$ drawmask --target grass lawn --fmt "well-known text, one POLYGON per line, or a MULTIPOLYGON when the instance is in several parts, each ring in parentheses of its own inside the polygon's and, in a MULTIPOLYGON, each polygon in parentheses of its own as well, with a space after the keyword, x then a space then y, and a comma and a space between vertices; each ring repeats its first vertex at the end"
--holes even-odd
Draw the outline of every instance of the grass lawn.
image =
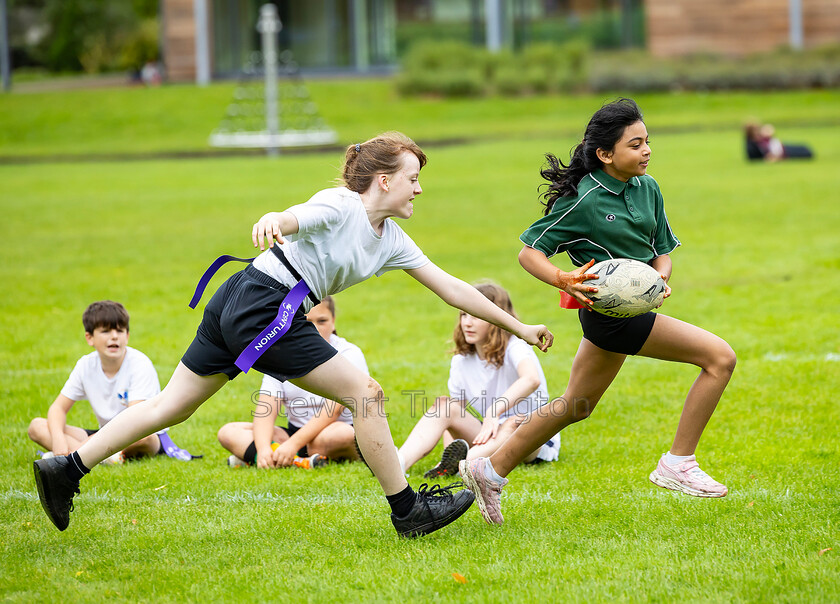
MULTIPOLYGON (((661 310, 722 335, 739 354, 739 366, 697 450, 701 466, 731 489, 723 500, 700 500, 656 488, 646 478, 673 437, 683 398, 697 372, 692 367, 631 358, 591 418, 564 431, 559 462, 514 471, 503 499, 504 526, 489 527, 473 507, 460 521, 419 541, 397 539, 378 485, 362 464, 333 465, 316 472, 229 470, 214 434, 223 423, 249 418, 259 375, 240 376, 171 433, 178 444, 205 457, 189 463, 157 459, 116 467, 98 467, 85 479, 68 531, 57 532, 40 509, 31 472, 36 447, 24 434, 30 418, 45 414, 77 359, 86 352, 80 318, 86 304, 105 297, 122 301, 132 315, 131 345, 149 354, 165 384, 191 339, 201 315, 186 306, 202 270, 219 254, 249 255, 251 224, 268 209, 284 209, 332 183, 341 153, 190 160, 0 164, 3 258, 0 268, 0 371, 3 399, 0 493, 0 598, 10 601, 263 601, 288 597, 294 601, 675 601, 840 601, 840 446, 837 439, 840 362, 840 297, 836 160, 840 153, 835 91, 768 95, 665 95, 640 98, 653 141, 651 172, 662 187, 671 224, 684 246, 674 252, 673 295, 661 310), (776 121, 783 139, 809 142, 818 153, 814 162, 749 165, 743 160, 738 125, 751 114, 776 121)), ((556 293, 526 274, 517 264, 518 236, 540 213, 535 192, 544 151, 567 152, 600 98, 388 103, 385 82, 372 83, 368 100, 354 98, 355 85, 319 81, 312 86, 323 112, 347 142, 396 127, 421 140, 468 137, 463 145, 431 145, 414 217, 403 226, 437 264, 469 281, 490 277, 507 287, 522 319, 549 325, 556 345, 541 358, 552 395, 562 392, 580 335, 575 315, 558 309, 556 293), (354 121, 366 101, 374 110, 354 121)), ((124 91, 122 102, 113 91, 0 96, 0 156, 198 149, 231 93, 223 86, 124 91), (167 106, 176 110, 171 131, 149 117, 163 115, 167 106), (135 93, 156 103, 130 103, 134 118, 118 115, 135 93), (203 103, 213 94, 221 105, 212 111, 203 103), (184 106, 190 94, 203 101, 184 106)), ((394 439, 401 444, 421 411, 406 392, 420 390, 430 399, 446 390, 449 338, 458 314, 403 274, 390 273, 337 295, 339 333, 364 349, 372 373, 386 390, 394 439)), ((94 426, 93 414, 80 401, 69 415, 76 425, 94 426)), ((415 465, 409 482, 417 488, 431 460, 415 465)))

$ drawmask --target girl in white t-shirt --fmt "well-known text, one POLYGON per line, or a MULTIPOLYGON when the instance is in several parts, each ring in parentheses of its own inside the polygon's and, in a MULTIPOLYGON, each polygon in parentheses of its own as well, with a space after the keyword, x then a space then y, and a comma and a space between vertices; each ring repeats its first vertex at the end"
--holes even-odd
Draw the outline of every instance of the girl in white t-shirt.
MULTIPOLYGON (((412 140, 399 133, 388 133, 347 148, 342 176, 346 186, 322 191, 305 203, 265 215, 252 227, 252 243, 264 251, 253 263, 224 282, 207 305, 198 332, 162 393, 121 413, 70 456, 36 461, 34 471, 43 508, 60 531, 69 526, 69 513, 81 479, 92 466, 127 444, 162 428, 186 420, 200 405, 241 372, 237 362, 244 354, 262 353, 252 364, 255 369, 351 408, 360 452, 381 485, 391 509, 391 520, 399 535, 416 536, 435 531, 460 517, 475 499, 470 491, 420 487, 416 493, 408 484, 399 463, 384 407, 385 397, 381 386, 325 342, 303 314, 324 297, 391 270, 401 269, 451 305, 499 326, 546 351, 554 338, 544 325, 527 325, 500 309, 469 285, 433 264, 392 218, 409 219, 413 213, 415 198, 422 193, 418 178, 427 156, 412 140), (292 303, 309 290, 297 311, 292 303), (288 331, 278 338, 281 323, 288 331)), ((278 463, 286 464, 294 458, 287 450, 278 463)))
MULTIPOLYGON (((220 445, 232 453, 227 464, 233 467, 255 465, 260 468, 275 468, 289 465, 287 451, 292 455, 319 461, 348 459, 356 460, 352 414, 348 408, 304 390, 288 381, 282 382, 266 374, 263 378, 253 422, 233 422, 225 425, 217 432, 220 445), (285 429, 275 424, 282 407, 289 426, 285 429)), ((332 296, 326 296, 322 302, 307 313, 307 320, 314 324, 321 336, 343 356, 366 374, 368 370, 364 355, 359 347, 338 336, 335 327, 335 304, 332 296)), ((313 462, 303 467, 315 467, 313 462)))
MULTIPOLYGON (((452 359, 448 384, 449 397, 439 397, 418 422, 399 451, 400 461, 405 471, 430 452, 442 438, 445 446, 441 462, 424 474, 428 478, 457 475, 459 460, 490 455, 516 430, 522 420, 548 400, 546 380, 539 361, 531 347, 525 342, 498 327, 462 311, 454 331, 455 353, 452 359)), ((483 295, 510 315, 516 316, 508 292, 500 286, 492 283, 482 283, 475 286, 483 295)), ((525 459, 526 463, 540 459, 551 462, 557 459, 560 443, 559 434, 525 459)))

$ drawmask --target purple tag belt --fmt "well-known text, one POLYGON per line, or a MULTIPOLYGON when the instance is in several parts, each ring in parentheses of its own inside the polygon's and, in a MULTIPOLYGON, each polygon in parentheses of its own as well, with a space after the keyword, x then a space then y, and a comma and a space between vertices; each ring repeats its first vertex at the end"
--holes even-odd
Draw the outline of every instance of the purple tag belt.
MULTIPOLYGON (((268 326, 249 344, 245 348, 236 359, 235 365, 246 374, 263 353, 289 330, 294 316, 306 297, 310 297, 316 304, 320 302, 313 295, 310 288, 288 261, 279 246, 272 246, 272 251, 281 261, 298 281, 281 302, 276 316, 268 326)), ((223 255, 216 259, 204 273, 199 281, 189 306, 194 309, 198 303, 211 278, 223 265, 231 261, 252 262, 255 258, 245 259, 227 255, 223 255)))

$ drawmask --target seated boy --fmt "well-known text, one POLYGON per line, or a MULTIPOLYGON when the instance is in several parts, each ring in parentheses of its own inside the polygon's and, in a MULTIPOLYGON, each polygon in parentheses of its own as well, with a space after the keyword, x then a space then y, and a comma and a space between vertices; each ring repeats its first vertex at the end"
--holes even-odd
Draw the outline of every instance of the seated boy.
MULTIPOLYGON (((47 450, 45 457, 66 455, 77 450, 96 430, 89 430, 67 424, 67 414, 77 400, 87 399, 92 407, 100 428, 126 408, 160 393, 159 379, 152 363, 142 352, 127 346, 129 335, 129 316, 122 304, 110 301, 92 303, 83 314, 85 340, 95 350, 79 359, 57 398, 50 406, 46 419, 40 417, 33 419, 28 428, 29 437, 47 450)), ((123 459, 156 455, 164 451, 158 434, 152 434, 116 453, 106 461, 119 464, 123 459)))
MULTIPOLYGON (((253 413, 254 422, 229 422, 218 431, 219 443, 232 454, 228 459, 228 465, 232 467, 255 465, 260 468, 275 468, 293 466, 312 468, 331 460, 357 459, 352 416, 349 409, 304 390, 289 382, 282 382, 265 374, 261 386, 257 411, 253 413), (289 427, 283 428, 275 425, 282 406, 285 410, 289 427)), ((315 325, 320 335, 342 355, 367 375, 368 369, 364 355, 359 347, 338 336, 335 329, 336 321, 335 304, 332 296, 326 296, 321 303, 311 309, 305 317, 315 325)))

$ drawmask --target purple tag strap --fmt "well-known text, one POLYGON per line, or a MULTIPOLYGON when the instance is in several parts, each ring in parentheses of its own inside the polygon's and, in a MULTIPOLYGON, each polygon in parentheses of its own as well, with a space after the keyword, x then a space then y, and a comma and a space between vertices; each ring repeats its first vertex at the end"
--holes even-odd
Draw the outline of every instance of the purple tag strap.
POLYGON ((188 307, 195 309, 203 294, 209 282, 218 270, 225 264, 231 261, 237 261, 247 263, 252 262, 255 258, 244 259, 228 255, 224 255, 217 258, 204 273, 200 279, 193 296, 188 307))
POLYGON ((246 374, 258 359, 269 347, 286 333, 291 325, 293 317, 311 290, 304 280, 300 280, 289 292, 284 298, 279 307, 277 316, 242 352, 235 361, 235 365, 246 374))
POLYGON ((172 458, 184 461, 189 461, 195 458, 199 458, 202 456, 195 456, 185 450, 178 447, 172 440, 167 432, 159 432, 158 435, 160 442, 164 449, 166 455, 172 458))

